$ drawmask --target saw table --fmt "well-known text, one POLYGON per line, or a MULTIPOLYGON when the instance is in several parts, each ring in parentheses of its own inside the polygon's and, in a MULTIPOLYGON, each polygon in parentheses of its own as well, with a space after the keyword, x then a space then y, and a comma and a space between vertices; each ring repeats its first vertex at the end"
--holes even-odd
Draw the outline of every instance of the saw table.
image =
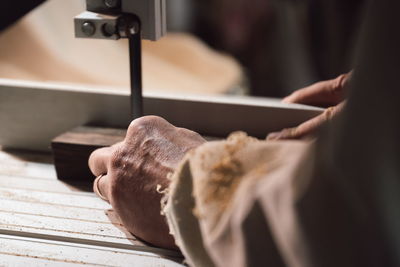
POLYGON ((83 182, 72 184, 67 184, 57 179, 50 153, 6 152, 0 149, 0 266, 81 266, 181 266, 182 258, 176 252, 150 247, 139 241, 125 230, 110 205, 97 198, 93 193, 89 192, 91 185, 83 182))

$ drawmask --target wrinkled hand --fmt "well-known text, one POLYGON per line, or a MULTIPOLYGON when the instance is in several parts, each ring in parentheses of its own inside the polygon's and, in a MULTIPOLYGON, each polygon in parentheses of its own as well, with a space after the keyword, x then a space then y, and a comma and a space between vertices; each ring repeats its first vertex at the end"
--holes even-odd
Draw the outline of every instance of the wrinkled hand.
POLYGON ((204 143, 204 139, 198 134, 189 130, 175 127, 160 117, 148 116, 133 121, 129 127, 124 141, 111 147, 96 150, 90 157, 89 164, 91 170, 95 176, 106 174, 99 181, 98 188, 101 194, 108 200, 121 219, 124 225, 130 232, 143 240, 160 247, 176 249, 173 238, 170 234, 164 217, 160 214, 162 194, 158 192, 157 187, 161 185, 161 190, 167 188, 170 182, 167 176, 173 172, 186 153, 190 150, 204 143))
POLYGON ((296 127, 285 129, 280 132, 272 133, 268 135, 267 140, 299 139, 314 135, 321 126, 341 112, 345 104, 345 98, 347 85, 351 77, 351 73, 344 74, 335 79, 326 81, 319 82, 310 86, 294 92, 294 93, 283 99, 283 102, 288 103, 293 103, 310 105, 322 107, 328 107, 322 114, 296 127))

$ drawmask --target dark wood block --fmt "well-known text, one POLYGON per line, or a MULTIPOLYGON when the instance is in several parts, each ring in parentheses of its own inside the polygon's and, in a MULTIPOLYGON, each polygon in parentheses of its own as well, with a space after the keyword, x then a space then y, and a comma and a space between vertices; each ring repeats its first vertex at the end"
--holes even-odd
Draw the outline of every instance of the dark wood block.
POLYGON ((126 130, 120 129, 108 128, 90 127, 82 126, 68 131, 53 139, 51 145, 53 153, 55 166, 58 178, 59 180, 84 181, 92 181, 94 178, 88 166, 88 160, 91 153, 98 148, 110 146, 124 140, 126 134, 126 130))

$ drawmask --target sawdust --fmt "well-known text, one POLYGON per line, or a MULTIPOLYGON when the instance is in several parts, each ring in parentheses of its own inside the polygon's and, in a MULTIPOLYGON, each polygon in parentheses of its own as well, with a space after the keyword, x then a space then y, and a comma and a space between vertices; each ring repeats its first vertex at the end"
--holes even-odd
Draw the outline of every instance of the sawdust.
MULTIPOLYGON (((243 148, 243 147, 250 138, 244 133, 238 132, 231 135, 224 146, 225 154, 222 158, 211 167, 209 174, 210 174, 209 179, 205 180, 203 195, 204 193, 204 204, 214 204, 216 208, 216 212, 220 214, 227 209, 241 181, 241 177, 243 177, 244 173, 243 167, 240 161, 237 157, 237 152, 243 148)), ((194 215, 199 218, 203 217, 196 207, 193 211, 194 215)))
POLYGON ((205 204, 212 202, 219 201, 219 208, 220 212, 226 209, 233 195, 237 188, 240 183, 240 178, 243 174, 242 167, 241 163, 237 160, 233 158, 226 157, 220 162, 214 166, 212 172, 212 176, 210 177, 208 189, 206 193, 205 204))

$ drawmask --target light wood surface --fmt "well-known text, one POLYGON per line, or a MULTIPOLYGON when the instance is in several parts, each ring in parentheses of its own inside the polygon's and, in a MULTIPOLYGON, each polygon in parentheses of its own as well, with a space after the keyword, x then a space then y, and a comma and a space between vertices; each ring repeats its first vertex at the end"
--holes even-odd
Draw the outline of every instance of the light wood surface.
POLYGON ((63 265, 78 265, 86 264, 96 266, 182 266, 176 262, 183 261, 176 252, 150 247, 139 241, 125 230, 110 205, 97 198, 93 193, 79 190, 81 185, 71 185, 57 180, 50 155, 37 153, 5 152, 0 150, 0 266, 41 266, 47 264, 52 266, 63 265), (172 257, 175 261, 164 258, 165 256, 172 257))
MULTIPOLYGON (((49 0, 6 31, 0 34, 0 78, 19 79, 34 81, 53 81, 67 83, 110 86, 116 90, 129 91, 129 74, 128 45, 126 40, 113 41, 107 40, 78 39, 74 37, 73 18, 85 10, 85 0, 68 1, 62 0, 49 0)), ((231 57, 214 51, 197 38, 186 34, 170 34, 157 42, 144 41, 143 46, 143 70, 144 90, 179 93, 193 93, 224 94, 237 87, 244 77, 240 65, 231 57)))
POLYGON ((171 267, 182 266, 176 262, 158 257, 151 253, 143 253, 119 249, 99 248, 94 246, 73 244, 64 242, 57 242, 32 238, 21 238, 5 235, 0 235, 0 266, 92 266, 128 266, 147 267, 160 266, 171 267))

